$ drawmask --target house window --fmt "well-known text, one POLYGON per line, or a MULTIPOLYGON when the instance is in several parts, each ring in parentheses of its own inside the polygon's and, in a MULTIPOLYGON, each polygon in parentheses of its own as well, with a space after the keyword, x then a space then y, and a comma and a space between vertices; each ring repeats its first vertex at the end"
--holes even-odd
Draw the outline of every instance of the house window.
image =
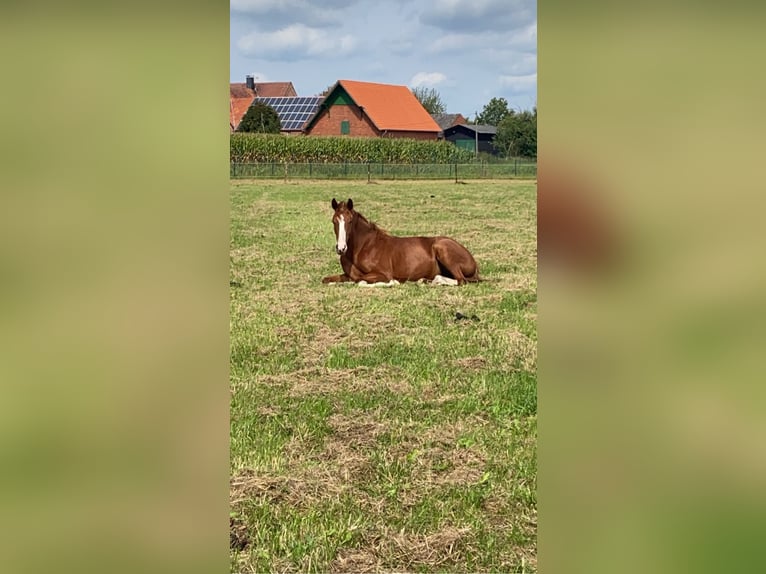
POLYGON ((346 135, 350 134, 350 124, 348 120, 344 120, 342 121, 341 122, 341 135, 346 135))

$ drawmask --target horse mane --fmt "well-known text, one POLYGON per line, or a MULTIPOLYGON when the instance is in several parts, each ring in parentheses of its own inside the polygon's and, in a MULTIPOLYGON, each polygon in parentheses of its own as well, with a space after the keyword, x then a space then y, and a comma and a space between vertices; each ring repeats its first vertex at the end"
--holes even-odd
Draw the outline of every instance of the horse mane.
POLYGON ((356 215, 365 223, 375 232, 383 235, 390 236, 389 232, 374 222, 372 222, 365 217, 364 215, 357 211, 355 211, 356 215))

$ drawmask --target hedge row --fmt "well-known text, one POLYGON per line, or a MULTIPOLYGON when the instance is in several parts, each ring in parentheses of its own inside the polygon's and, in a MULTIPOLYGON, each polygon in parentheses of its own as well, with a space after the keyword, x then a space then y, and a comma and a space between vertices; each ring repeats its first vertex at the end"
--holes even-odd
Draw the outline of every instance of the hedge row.
POLYGON ((448 163, 468 163, 474 159, 474 154, 470 151, 458 148, 450 142, 407 139, 295 136, 243 133, 232 133, 230 143, 230 162, 237 163, 282 162, 291 163, 427 163, 431 164, 448 163))

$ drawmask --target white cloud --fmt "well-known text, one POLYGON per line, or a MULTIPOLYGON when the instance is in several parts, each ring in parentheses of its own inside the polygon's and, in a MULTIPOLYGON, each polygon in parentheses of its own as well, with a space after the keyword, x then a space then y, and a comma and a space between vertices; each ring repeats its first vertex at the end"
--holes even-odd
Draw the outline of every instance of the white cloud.
POLYGON ((361 0, 323 0, 321 3, 309 0, 230 0, 230 10, 232 14, 238 14, 255 19, 256 24, 265 21, 284 24, 300 22, 311 25, 318 26, 332 25, 342 21, 344 11, 361 0))
POLYGON ((253 32, 242 37, 237 43, 237 47, 247 56, 260 57, 271 57, 289 60, 320 56, 327 54, 339 55, 351 53, 357 44, 356 39, 351 35, 336 36, 321 29, 311 28, 301 24, 294 24, 273 32, 253 32))
POLYGON ((321 3, 313 2, 309 0, 230 0, 230 9, 239 12, 266 13, 273 11, 282 11, 287 9, 294 10, 306 10, 315 9, 317 10, 331 8, 346 8, 358 2, 360 0, 323 0, 321 3))
POLYGON ((521 94, 520 93, 536 90, 537 79, 537 73, 524 75, 503 75, 498 78, 501 85, 509 89, 513 93, 521 94))
POLYGON ((420 15, 420 20, 424 23, 446 30, 470 32, 485 32, 489 30, 504 31, 515 29, 526 26, 536 19, 537 6, 536 0, 436 0, 420 15))
POLYGON ((504 75, 511 76, 520 76, 532 74, 537 71, 537 58, 536 54, 511 50, 491 50, 482 50, 482 54, 490 62, 496 71, 504 75))
POLYGON ((509 31, 488 31, 481 34, 469 33, 450 33, 439 36, 427 46, 426 51, 431 54, 475 52, 479 50, 492 53, 512 52, 519 52, 536 53, 537 41, 537 24, 535 22, 523 28, 509 31))
POLYGON ((447 79, 445 75, 439 72, 419 72, 411 79, 409 84, 411 87, 428 86, 435 86, 443 82, 447 79))
POLYGON ((473 35, 463 34, 449 34, 440 37, 433 41, 427 48, 427 52, 434 54, 453 52, 462 52, 468 48, 472 48, 481 42, 480 38, 473 35))

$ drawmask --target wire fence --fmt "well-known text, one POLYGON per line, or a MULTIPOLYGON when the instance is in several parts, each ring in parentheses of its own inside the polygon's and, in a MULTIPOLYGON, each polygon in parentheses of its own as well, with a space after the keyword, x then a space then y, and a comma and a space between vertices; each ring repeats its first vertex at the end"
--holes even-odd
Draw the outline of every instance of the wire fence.
POLYGON ((532 179, 537 177, 537 165, 534 161, 519 159, 501 163, 433 164, 359 163, 288 163, 272 162, 250 163, 230 163, 230 178, 235 179, 355 179, 385 179, 389 180, 404 179, 455 179, 511 179, 515 178, 532 179))

